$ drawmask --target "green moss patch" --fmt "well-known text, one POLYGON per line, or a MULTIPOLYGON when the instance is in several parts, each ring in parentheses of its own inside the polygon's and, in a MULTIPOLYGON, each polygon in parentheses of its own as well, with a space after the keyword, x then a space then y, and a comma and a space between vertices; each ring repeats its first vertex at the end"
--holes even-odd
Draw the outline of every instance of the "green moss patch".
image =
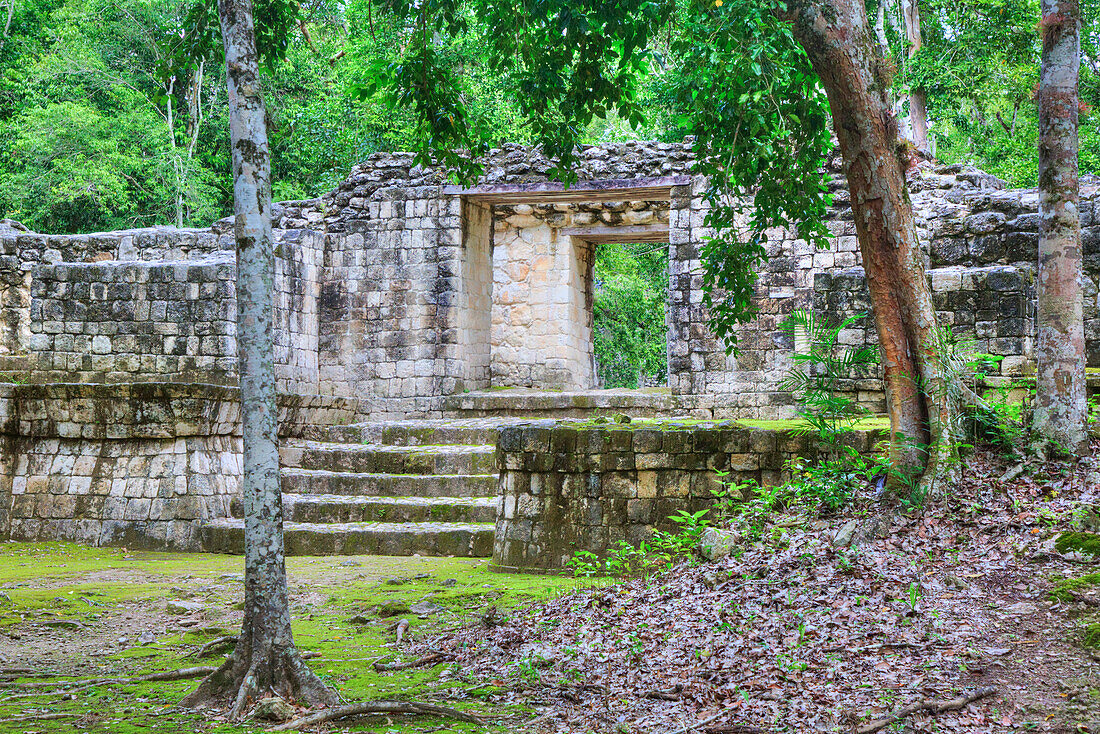
POLYGON ((1061 580, 1056 582, 1051 593, 1051 598, 1056 601, 1071 601, 1073 597, 1073 592, 1080 591, 1095 586, 1100 585, 1100 572, 1094 572, 1080 577, 1061 580))
MULTIPOLYGON (((593 581, 551 576, 521 576, 490 573, 487 559, 355 556, 287 558, 295 638, 300 648, 319 655, 309 665, 348 700, 403 698, 435 700, 445 696, 448 704, 480 713, 505 713, 525 710, 508 703, 509 689, 464 681, 450 663, 393 673, 376 673, 372 662, 405 659, 408 653, 395 645, 397 620, 409 620, 408 636, 415 638, 482 618, 488 612, 504 623, 517 606, 548 599, 593 581), (395 617, 378 614, 382 609, 396 612, 395 617)), ((67 637, 101 635, 104 655, 92 659, 104 674, 130 676, 220 662, 217 654, 198 659, 193 653, 215 637, 237 632, 240 620, 231 610, 243 591, 240 558, 207 554, 136 553, 114 548, 88 548, 62 543, 0 543, 0 628, 16 632, 54 620, 82 626, 55 630, 59 646, 67 637), (151 644, 114 645, 116 639, 134 633, 111 628, 115 621, 135 611, 164 621, 147 626, 158 634, 151 644), (200 625, 181 629, 164 610, 168 599, 200 599, 207 610, 200 625)), ((90 688, 73 701, 58 696, 0 701, 0 722, 36 711, 76 714, 70 719, 24 723, 20 729, 48 734, 78 731, 93 734, 136 734, 140 732, 237 734, 264 730, 253 724, 234 726, 172 709, 197 681, 180 681, 90 688)), ((343 730, 406 733, 434 730, 504 732, 500 725, 483 728, 430 717, 367 717, 340 725, 343 730)), ((0 695, 17 692, 6 683, 0 683, 0 695)), ((22 651, 33 667, 35 650, 22 651)))
POLYGON ((1065 532, 1060 535, 1055 542, 1055 548, 1059 553, 1078 552, 1096 557, 1100 555, 1100 534, 1084 532, 1065 532))
MULTIPOLYGON (((802 419, 768 420, 743 419, 736 422, 747 427, 783 431, 804 430, 810 427, 808 423, 802 419)), ((887 430, 891 427, 889 417, 884 415, 875 415, 860 420, 852 427, 856 430, 887 430)))

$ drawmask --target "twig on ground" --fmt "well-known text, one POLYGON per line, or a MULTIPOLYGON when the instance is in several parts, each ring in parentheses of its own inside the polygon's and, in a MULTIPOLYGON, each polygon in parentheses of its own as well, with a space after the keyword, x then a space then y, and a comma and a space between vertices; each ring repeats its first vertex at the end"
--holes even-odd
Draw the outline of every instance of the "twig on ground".
POLYGON ((669 734, 685 734, 690 731, 696 730, 716 720, 728 712, 724 711, 720 711, 720 712, 710 717, 698 721, 690 725, 683 727, 672 732, 669 734))
POLYGON ((654 699, 669 701, 675 701, 680 700, 681 697, 678 691, 670 690, 666 691, 662 690, 651 690, 643 694, 643 698, 654 699))
POLYGON ((927 713, 931 715, 960 710, 974 702, 997 693, 997 687, 985 687, 948 701, 926 701, 906 706, 882 718, 860 727, 855 734, 871 734, 902 720, 915 713, 927 713))
POLYGON ((483 726, 485 722, 479 717, 452 708, 411 701, 374 701, 347 705, 330 709, 289 721, 271 729, 271 731, 283 731, 297 729, 337 719, 366 714, 409 714, 443 716, 483 726))
POLYGON ((452 655, 436 651, 415 660, 397 663, 385 663, 377 662, 373 663, 374 669, 378 672, 388 672, 397 671, 420 667, 448 660, 453 659, 452 655))

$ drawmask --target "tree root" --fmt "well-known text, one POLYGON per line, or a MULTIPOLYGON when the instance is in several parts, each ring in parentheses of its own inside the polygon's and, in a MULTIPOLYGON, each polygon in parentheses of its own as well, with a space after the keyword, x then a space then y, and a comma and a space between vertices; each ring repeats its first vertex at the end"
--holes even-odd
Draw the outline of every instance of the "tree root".
POLYGON ((189 708, 199 708, 231 701, 228 717, 232 721, 240 721, 246 716, 251 705, 264 696, 275 695, 289 701, 301 701, 309 705, 332 706, 339 701, 337 694, 326 686, 309 668, 296 648, 292 646, 277 648, 273 646, 265 649, 262 654, 238 643, 234 651, 221 666, 213 670, 196 689, 184 698, 180 705, 189 708))
POLYGON ((231 636, 227 635, 213 639, 188 655, 190 657, 196 657, 201 658, 222 650, 234 647, 239 639, 236 635, 231 636))
POLYGON ((906 706, 892 713, 881 719, 876 720, 855 730, 855 734, 871 734, 900 721, 915 713, 927 713, 931 715, 960 710, 974 702, 997 693, 998 689, 994 687, 985 687, 948 701, 926 701, 906 706))
POLYGON ((19 688, 47 688, 51 687, 59 690, 46 691, 16 694, 4 697, 0 700, 9 700, 29 697, 53 695, 65 695, 104 685, 123 685, 147 682, 182 680, 203 677, 215 672, 216 668, 205 666, 199 666, 155 673, 129 678, 113 678, 81 679, 69 681, 39 681, 20 685, 19 688))
POLYGON ((50 720, 57 720, 67 718, 72 718, 80 716, 80 714, 74 713, 44 713, 46 714, 28 715, 6 718, 4 723, 41 721, 50 720))
POLYGON ((272 728, 271 731, 283 731, 297 729, 337 719, 366 714, 408 714, 442 716, 482 726, 486 724, 481 718, 452 708, 411 701, 374 701, 347 705, 330 709, 295 719, 272 728))
POLYGON ((386 663, 376 662, 372 665, 377 672, 387 672, 398 671, 420 667, 437 663, 453 659, 453 656, 442 652, 432 652, 416 660, 397 663, 386 663))

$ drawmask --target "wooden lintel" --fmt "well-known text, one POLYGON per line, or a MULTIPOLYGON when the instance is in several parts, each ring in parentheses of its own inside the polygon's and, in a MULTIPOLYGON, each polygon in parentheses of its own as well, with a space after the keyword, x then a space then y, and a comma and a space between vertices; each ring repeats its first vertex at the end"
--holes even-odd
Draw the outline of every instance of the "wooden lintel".
POLYGON ((559 234, 574 237, 591 242, 623 242, 623 243, 668 241, 669 229, 667 223, 646 225, 598 226, 563 227, 558 229, 559 234))
POLYGON ((577 182, 567 188, 561 182, 541 182, 525 184, 487 185, 469 187, 453 185, 443 186, 444 195, 459 195, 478 202, 490 204, 505 204, 572 203, 606 201, 670 201, 672 187, 690 184, 690 177, 685 175, 629 179, 612 179, 577 182))

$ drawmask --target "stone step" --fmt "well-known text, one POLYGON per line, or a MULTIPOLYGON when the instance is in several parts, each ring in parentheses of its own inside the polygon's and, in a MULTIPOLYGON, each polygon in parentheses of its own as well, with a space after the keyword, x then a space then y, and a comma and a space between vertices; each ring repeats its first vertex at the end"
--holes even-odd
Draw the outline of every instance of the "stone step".
MULTIPOLYGON (((496 520, 497 500, 491 497, 368 497, 329 495, 305 495, 283 494, 284 517, 288 521, 298 523, 347 523, 370 522, 405 523, 439 522, 492 523, 496 520)), ((240 518, 242 508, 235 506, 234 514, 240 518)))
POLYGON ((280 450, 281 466, 288 468, 317 469, 339 472, 435 475, 480 474, 497 473, 495 446, 435 445, 414 447, 365 445, 305 441, 282 446, 280 450))
POLYGON ((477 419, 464 421, 412 420, 378 422, 341 426, 311 426, 303 434, 303 438, 311 441, 396 446, 418 446, 451 444, 474 445, 495 444, 501 421, 494 419, 477 419))
MULTIPOLYGON (((416 554, 432 556, 490 557, 492 553, 494 525, 490 523, 454 523, 440 522, 406 523, 364 522, 322 524, 289 522, 284 524, 286 554, 294 556, 321 555, 375 555, 408 556, 416 554)), ((204 523, 201 532, 203 549, 208 552, 243 554, 244 540, 243 520, 219 519, 204 523)))
POLYGON ((455 474, 451 475, 362 473, 293 468, 282 468, 281 473, 282 490, 286 494, 309 495, 331 495, 377 497, 496 497, 498 478, 496 474, 455 474))
POLYGON ((445 396, 442 401, 443 415, 456 419, 491 418, 514 419, 518 417, 533 419, 588 419, 599 416, 625 415, 634 418, 646 418, 669 416, 703 419, 713 419, 713 406, 706 396, 689 396, 673 395, 665 388, 638 390, 601 389, 578 391, 542 391, 516 388, 511 389, 480 391, 445 396))

